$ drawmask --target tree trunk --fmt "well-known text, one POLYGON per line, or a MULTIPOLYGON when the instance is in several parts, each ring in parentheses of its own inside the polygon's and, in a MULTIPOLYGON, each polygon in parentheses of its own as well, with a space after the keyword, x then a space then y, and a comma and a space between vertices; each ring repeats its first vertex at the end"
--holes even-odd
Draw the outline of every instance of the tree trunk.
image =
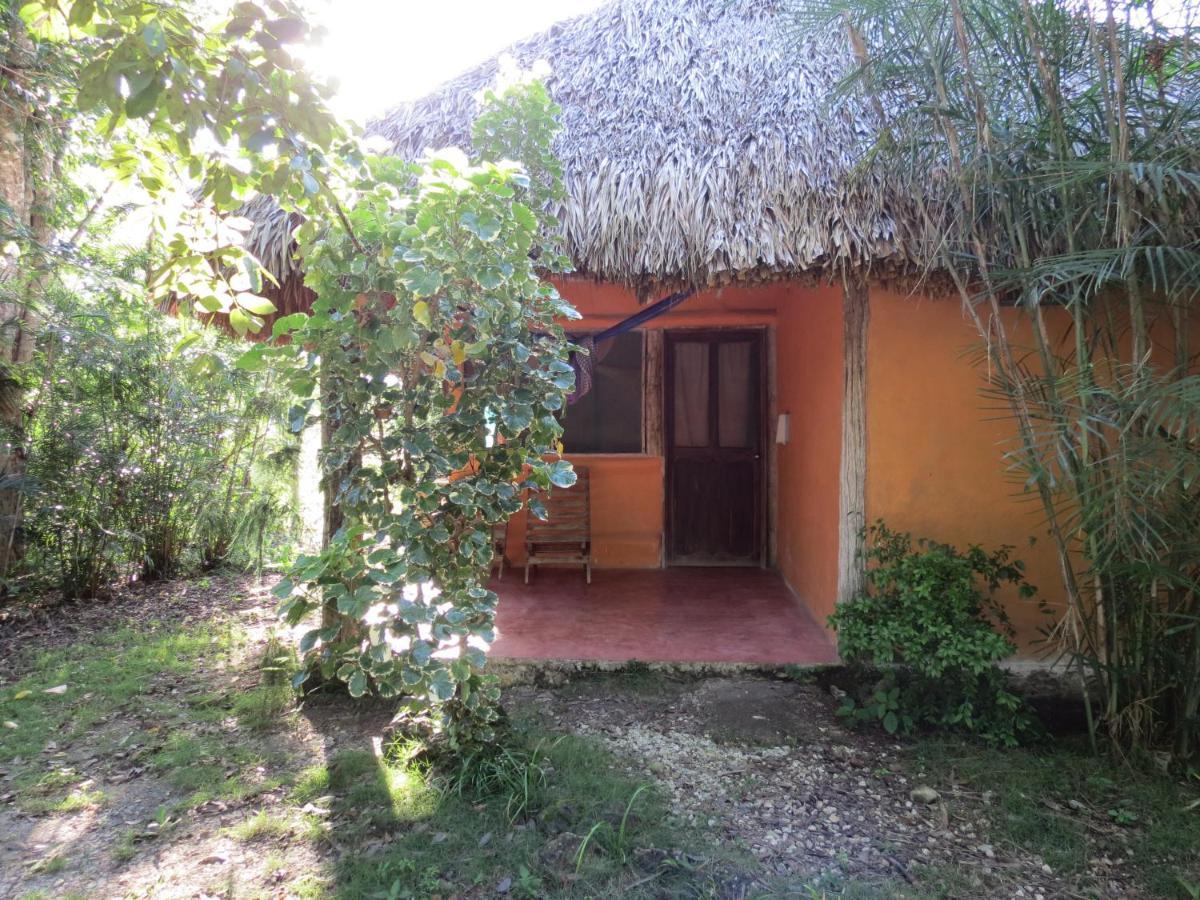
POLYGON ((844 322, 843 345, 844 367, 839 504, 839 547, 837 601, 841 603, 851 599, 862 591, 865 579, 862 555, 866 510, 867 441, 866 426, 866 399, 867 329, 869 314, 868 286, 864 277, 856 273, 848 276, 844 288, 843 312, 844 322))
POLYGON ((0 215, 0 242, 5 246, 0 261, 0 578, 7 578, 23 550, 21 538, 22 498, 20 487, 25 475, 25 393, 21 371, 32 359, 37 322, 28 302, 38 280, 39 250, 49 237, 43 192, 50 187, 46 179, 37 178, 48 154, 40 144, 44 128, 38 125, 28 104, 29 91, 23 81, 28 77, 33 59, 32 46, 20 20, 12 15, 4 39, 0 76, 0 199, 7 207, 0 215))
MULTIPOLYGON (((322 480, 323 506, 322 551, 329 547, 333 537, 345 522, 344 512, 337 501, 337 495, 342 481, 359 462, 353 458, 344 466, 333 472, 326 470, 323 455, 332 442, 333 436, 338 426, 337 415, 333 412, 336 382, 323 368, 320 375, 322 480)), ((348 640, 360 631, 358 621, 338 612, 336 601, 324 600, 321 613, 321 627, 326 629, 338 624, 342 630, 337 641, 348 640)))

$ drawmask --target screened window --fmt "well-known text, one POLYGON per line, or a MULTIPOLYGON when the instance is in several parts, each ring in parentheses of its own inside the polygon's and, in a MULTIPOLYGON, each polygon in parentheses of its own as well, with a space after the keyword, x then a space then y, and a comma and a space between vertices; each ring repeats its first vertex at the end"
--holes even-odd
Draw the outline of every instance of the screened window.
POLYGON ((568 406, 563 418, 564 431, 563 444, 567 453, 642 453, 643 357, 643 334, 634 330, 604 342, 595 349, 591 390, 575 403, 568 406))

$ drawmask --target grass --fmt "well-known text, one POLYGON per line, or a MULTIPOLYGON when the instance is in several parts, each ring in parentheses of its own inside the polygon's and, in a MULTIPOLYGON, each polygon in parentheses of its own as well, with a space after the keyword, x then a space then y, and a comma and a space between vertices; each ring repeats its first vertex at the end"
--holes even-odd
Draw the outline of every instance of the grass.
POLYGON ((486 894, 504 892, 513 897, 704 896, 714 892, 713 875, 702 865, 692 866, 681 851, 697 839, 671 821, 662 797, 652 788, 620 772, 615 759, 592 742, 575 736, 553 736, 532 730, 517 732, 508 749, 490 758, 470 758, 452 772, 439 774, 399 753, 379 759, 369 752, 342 752, 324 766, 311 767, 300 774, 290 800, 299 805, 329 798, 339 846, 353 848, 338 860, 329 892, 336 896, 420 897, 476 891, 486 894))
POLYGON ((139 835, 135 829, 125 829, 120 834, 113 848, 112 853, 114 860, 120 863, 126 862, 134 858, 137 854, 137 846, 139 835))
POLYGON ((296 698, 290 682, 298 664, 294 649, 281 643, 273 634, 264 647, 258 663, 261 681, 259 686, 234 698, 233 711, 241 726, 256 731, 268 731, 280 725, 286 714, 295 710, 296 698))
MULTIPOLYGON (((103 736, 102 722, 123 709, 138 704, 148 706, 147 691, 163 676, 187 676, 201 661, 208 663, 228 657, 240 640, 232 629, 199 625, 183 630, 160 629, 150 622, 145 629, 121 628, 89 636, 86 652, 45 651, 34 656, 30 673, 0 694, 0 762, 30 761, 53 743, 77 739, 85 734, 103 736)), ((40 777, 17 777, 18 787, 28 787, 40 777)), ((108 740, 114 744, 119 738, 112 735, 108 740)))
POLYGON ((990 799, 990 840, 998 847, 1018 847, 1039 855, 1058 874, 1087 885, 1090 861, 1103 857, 1128 859, 1145 893, 1158 898, 1192 898, 1187 886, 1200 884, 1200 807, 1190 805, 1200 799, 1200 782, 1193 778, 1191 785, 1163 776, 1140 773, 1085 752, 1084 746, 1061 741, 1041 750, 992 750, 948 739, 926 739, 916 744, 911 755, 911 768, 943 782, 952 780, 990 799))
POLYGON ((283 837, 289 835, 292 831, 292 825, 289 819, 285 817, 268 813, 264 810, 260 810, 256 814, 229 828, 228 832, 236 841, 248 843, 266 839, 283 837))

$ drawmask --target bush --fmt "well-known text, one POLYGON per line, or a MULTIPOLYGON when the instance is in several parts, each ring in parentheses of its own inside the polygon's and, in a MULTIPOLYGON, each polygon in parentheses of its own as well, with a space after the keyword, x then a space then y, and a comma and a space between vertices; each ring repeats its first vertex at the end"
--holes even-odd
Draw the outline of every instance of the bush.
POLYGON ((867 689, 848 695, 840 713, 858 721, 879 721, 889 733, 929 726, 970 732, 993 744, 1013 745, 1032 732, 1034 720, 1022 700, 1007 689, 1007 676, 996 663, 1015 652, 1012 627, 1005 612, 994 600, 994 592, 1004 584, 1015 586, 1023 598, 1033 597, 1035 590, 1025 579, 1023 562, 1011 559, 1011 546, 990 553, 973 544, 963 553, 952 546, 890 530, 880 521, 869 529, 866 552, 868 589, 836 610, 828 622, 837 631, 841 655, 863 676, 870 665, 883 669, 879 680, 857 679, 867 689))
POLYGON ((295 440, 283 423, 286 405, 271 396, 261 376, 239 370, 232 364, 238 349, 209 332, 189 350, 179 350, 183 327, 148 305, 143 297, 112 292, 89 297, 58 296, 39 341, 38 358, 43 379, 30 393, 32 413, 28 429, 29 460, 25 485, 25 592, 55 586, 68 598, 96 597, 123 580, 160 578, 219 564, 261 565, 266 540, 287 531, 286 506, 293 476, 295 440), (211 360, 210 370, 197 372, 197 360, 211 360))

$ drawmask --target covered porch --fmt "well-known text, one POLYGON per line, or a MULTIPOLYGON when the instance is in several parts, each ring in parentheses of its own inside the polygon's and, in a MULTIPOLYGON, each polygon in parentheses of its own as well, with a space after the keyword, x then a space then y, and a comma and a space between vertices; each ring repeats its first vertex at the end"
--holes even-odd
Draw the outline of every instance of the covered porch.
POLYGON ((836 662, 837 654, 829 634, 798 601, 778 574, 757 568, 690 567, 649 570, 596 570, 589 586, 578 569, 541 569, 534 574, 529 585, 522 584, 521 570, 510 570, 490 585, 500 595, 496 640, 490 652, 493 658, 531 660, 630 661, 772 665, 816 665, 836 662))

